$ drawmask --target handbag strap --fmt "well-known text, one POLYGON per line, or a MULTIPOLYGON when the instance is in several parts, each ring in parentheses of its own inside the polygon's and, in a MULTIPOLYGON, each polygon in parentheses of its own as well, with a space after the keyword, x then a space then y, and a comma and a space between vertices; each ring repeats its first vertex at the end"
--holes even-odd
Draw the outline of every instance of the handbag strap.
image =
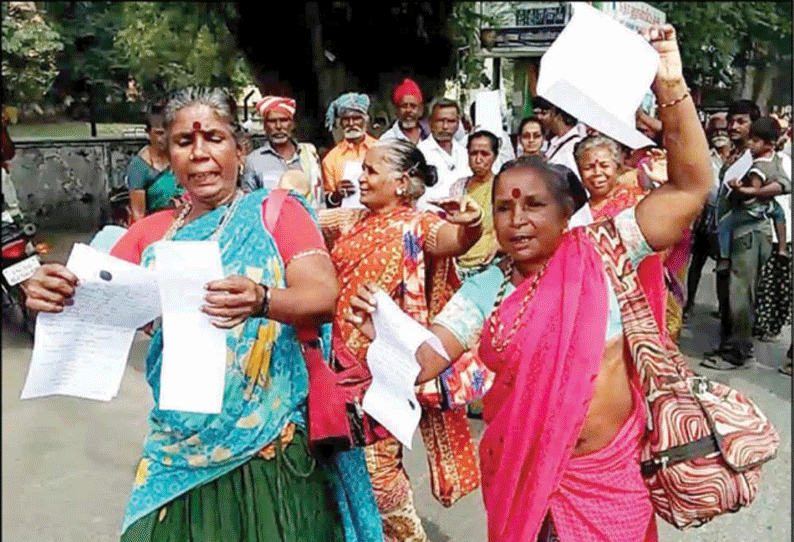
MULTIPOLYGON (((263 212, 265 227, 270 234, 275 237, 276 226, 280 215, 283 204, 289 194, 289 190, 278 188, 272 190, 264 200, 264 208, 263 212)), ((316 342, 319 338, 317 329, 304 327, 297 328, 298 336, 302 343, 313 343, 308 346, 316 346, 316 342)))
POLYGON ((620 238, 613 220, 603 220, 585 227, 585 231, 602 259, 606 273, 617 298, 620 307, 624 334, 646 398, 652 402, 659 383, 680 380, 688 375, 692 374, 683 356, 675 345, 662 337, 634 267, 620 238))

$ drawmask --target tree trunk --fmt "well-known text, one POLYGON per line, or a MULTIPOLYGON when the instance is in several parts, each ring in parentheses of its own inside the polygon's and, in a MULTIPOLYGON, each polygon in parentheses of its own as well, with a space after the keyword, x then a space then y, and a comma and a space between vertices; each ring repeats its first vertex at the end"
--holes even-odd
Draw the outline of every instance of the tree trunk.
POLYGON ((313 128, 318 137, 323 129, 324 114, 327 106, 333 98, 333 93, 331 77, 331 72, 328 68, 326 60, 322 35, 322 26, 318 3, 313 1, 305 3, 306 25, 310 30, 311 37, 310 42, 311 54, 313 70, 317 79, 317 93, 313 96, 316 101, 310 108, 318 112, 321 123, 313 128))
POLYGON ((743 80, 740 95, 740 99, 752 100, 754 91, 757 68, 751 65, 749 65, 744 68, 743 80))
POLYGON ((766 64, 762 71, 762 77, 760 87, 755 101, 759 107, 762 114, 769 114, 769 104, 773 89, 773 83, 778 74, 778 66, 775 64, 766 64))

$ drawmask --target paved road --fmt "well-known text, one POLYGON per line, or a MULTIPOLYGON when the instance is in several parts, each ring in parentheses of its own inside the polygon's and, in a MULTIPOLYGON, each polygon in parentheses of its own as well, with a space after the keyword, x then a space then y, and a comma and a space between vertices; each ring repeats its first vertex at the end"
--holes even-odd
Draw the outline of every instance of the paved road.
MULTIPOLYGON (((117 530, 121 522, 141 444, 147 430, 146 417, 153 400, 142 371, 147 339, 142 333, 136 337, 118 397, 108 403, 61 397, 22 401, 18 400, 29 365, 31 346, 25 335, 3 323, 2 339, 2 438, 2 531, 4 539, 14 542, 108 542, 117 540, 117 530)), ((782 440, 779 456, 765 466, 757 499, 750 508, 721 518, 696 530, 681 532, 660 523, 660 541, 788 542, 791 538, 791 379, 775 371, 782 363, 791 330, 785 329, 780 343, 758 344, 758 365, 740 372, 716 373, 697 367, 698 357, 712 346, 717 334, 717 321, 707 314, 715 307, 713 272, 706 268, 694 315, 682 337, 682 351, 692 358, 693 367, 750 395, 779 428, 782 440)), ((421 438, 415 437, 414 451, 406 451, 406 464, 415 488, 415 499, 432 542, 485 542, 485 518, 479 490, 447 510, 432 499, 421 438)), ((71 240, 85 240, 86 235, 56 236, 52 259, 64 260, 71 240)), ((483 430, 480 422, 472 422, 477 435, 483 430)))

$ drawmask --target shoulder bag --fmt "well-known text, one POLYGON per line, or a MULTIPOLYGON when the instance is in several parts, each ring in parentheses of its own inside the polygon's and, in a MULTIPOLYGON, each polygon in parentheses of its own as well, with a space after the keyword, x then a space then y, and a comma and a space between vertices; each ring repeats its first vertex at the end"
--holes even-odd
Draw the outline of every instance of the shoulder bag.
POLYGON ((585 229, 601 256, 608 276, 620 304, 625 336, 645 394, 648 412, 648 427, 641 455, 641 468, 656 513, 669 523, 680 529, 702 525, 720 514, 736 511, 752 502, 757 492, 761 465, 775 457, 779 444, 778 432, 753 401, 732 388, 694 373, 675 344, 662 338, 613 221, 601 221, 585 229))

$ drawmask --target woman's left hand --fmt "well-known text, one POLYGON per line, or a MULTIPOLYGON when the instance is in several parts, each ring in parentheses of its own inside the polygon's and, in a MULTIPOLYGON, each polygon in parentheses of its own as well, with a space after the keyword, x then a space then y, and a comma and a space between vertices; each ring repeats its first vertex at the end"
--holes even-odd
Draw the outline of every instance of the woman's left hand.
POLYGON ((475 224, 482 218, 482 210, 475 201, 468 197, 464 197, 461 199, 449 198, 428 202, 443 209, 446 213, 445 219, 449 222, 459 225, 467 226, 475 224))
POLYGON ((647 179, 658 184, 662 184, 666 183, 668 179, 667 164, 667 159, 666 152, 661 149, 651 149, 648 154, 648 160, 643 160, 641 163, 641 167, 647 179))
POLYGON ((212 320, 213 325, 220 328, 229 329, 243 322, 248 318, 256 314, 261 310, 265 295, 264 288, 249 278, 238 275, 234 275, 223 279, 209 282, 206 287, 209 293, 205 296, 206 305, 202 306, 202 311, 208 315, 221 318, 212 320))

